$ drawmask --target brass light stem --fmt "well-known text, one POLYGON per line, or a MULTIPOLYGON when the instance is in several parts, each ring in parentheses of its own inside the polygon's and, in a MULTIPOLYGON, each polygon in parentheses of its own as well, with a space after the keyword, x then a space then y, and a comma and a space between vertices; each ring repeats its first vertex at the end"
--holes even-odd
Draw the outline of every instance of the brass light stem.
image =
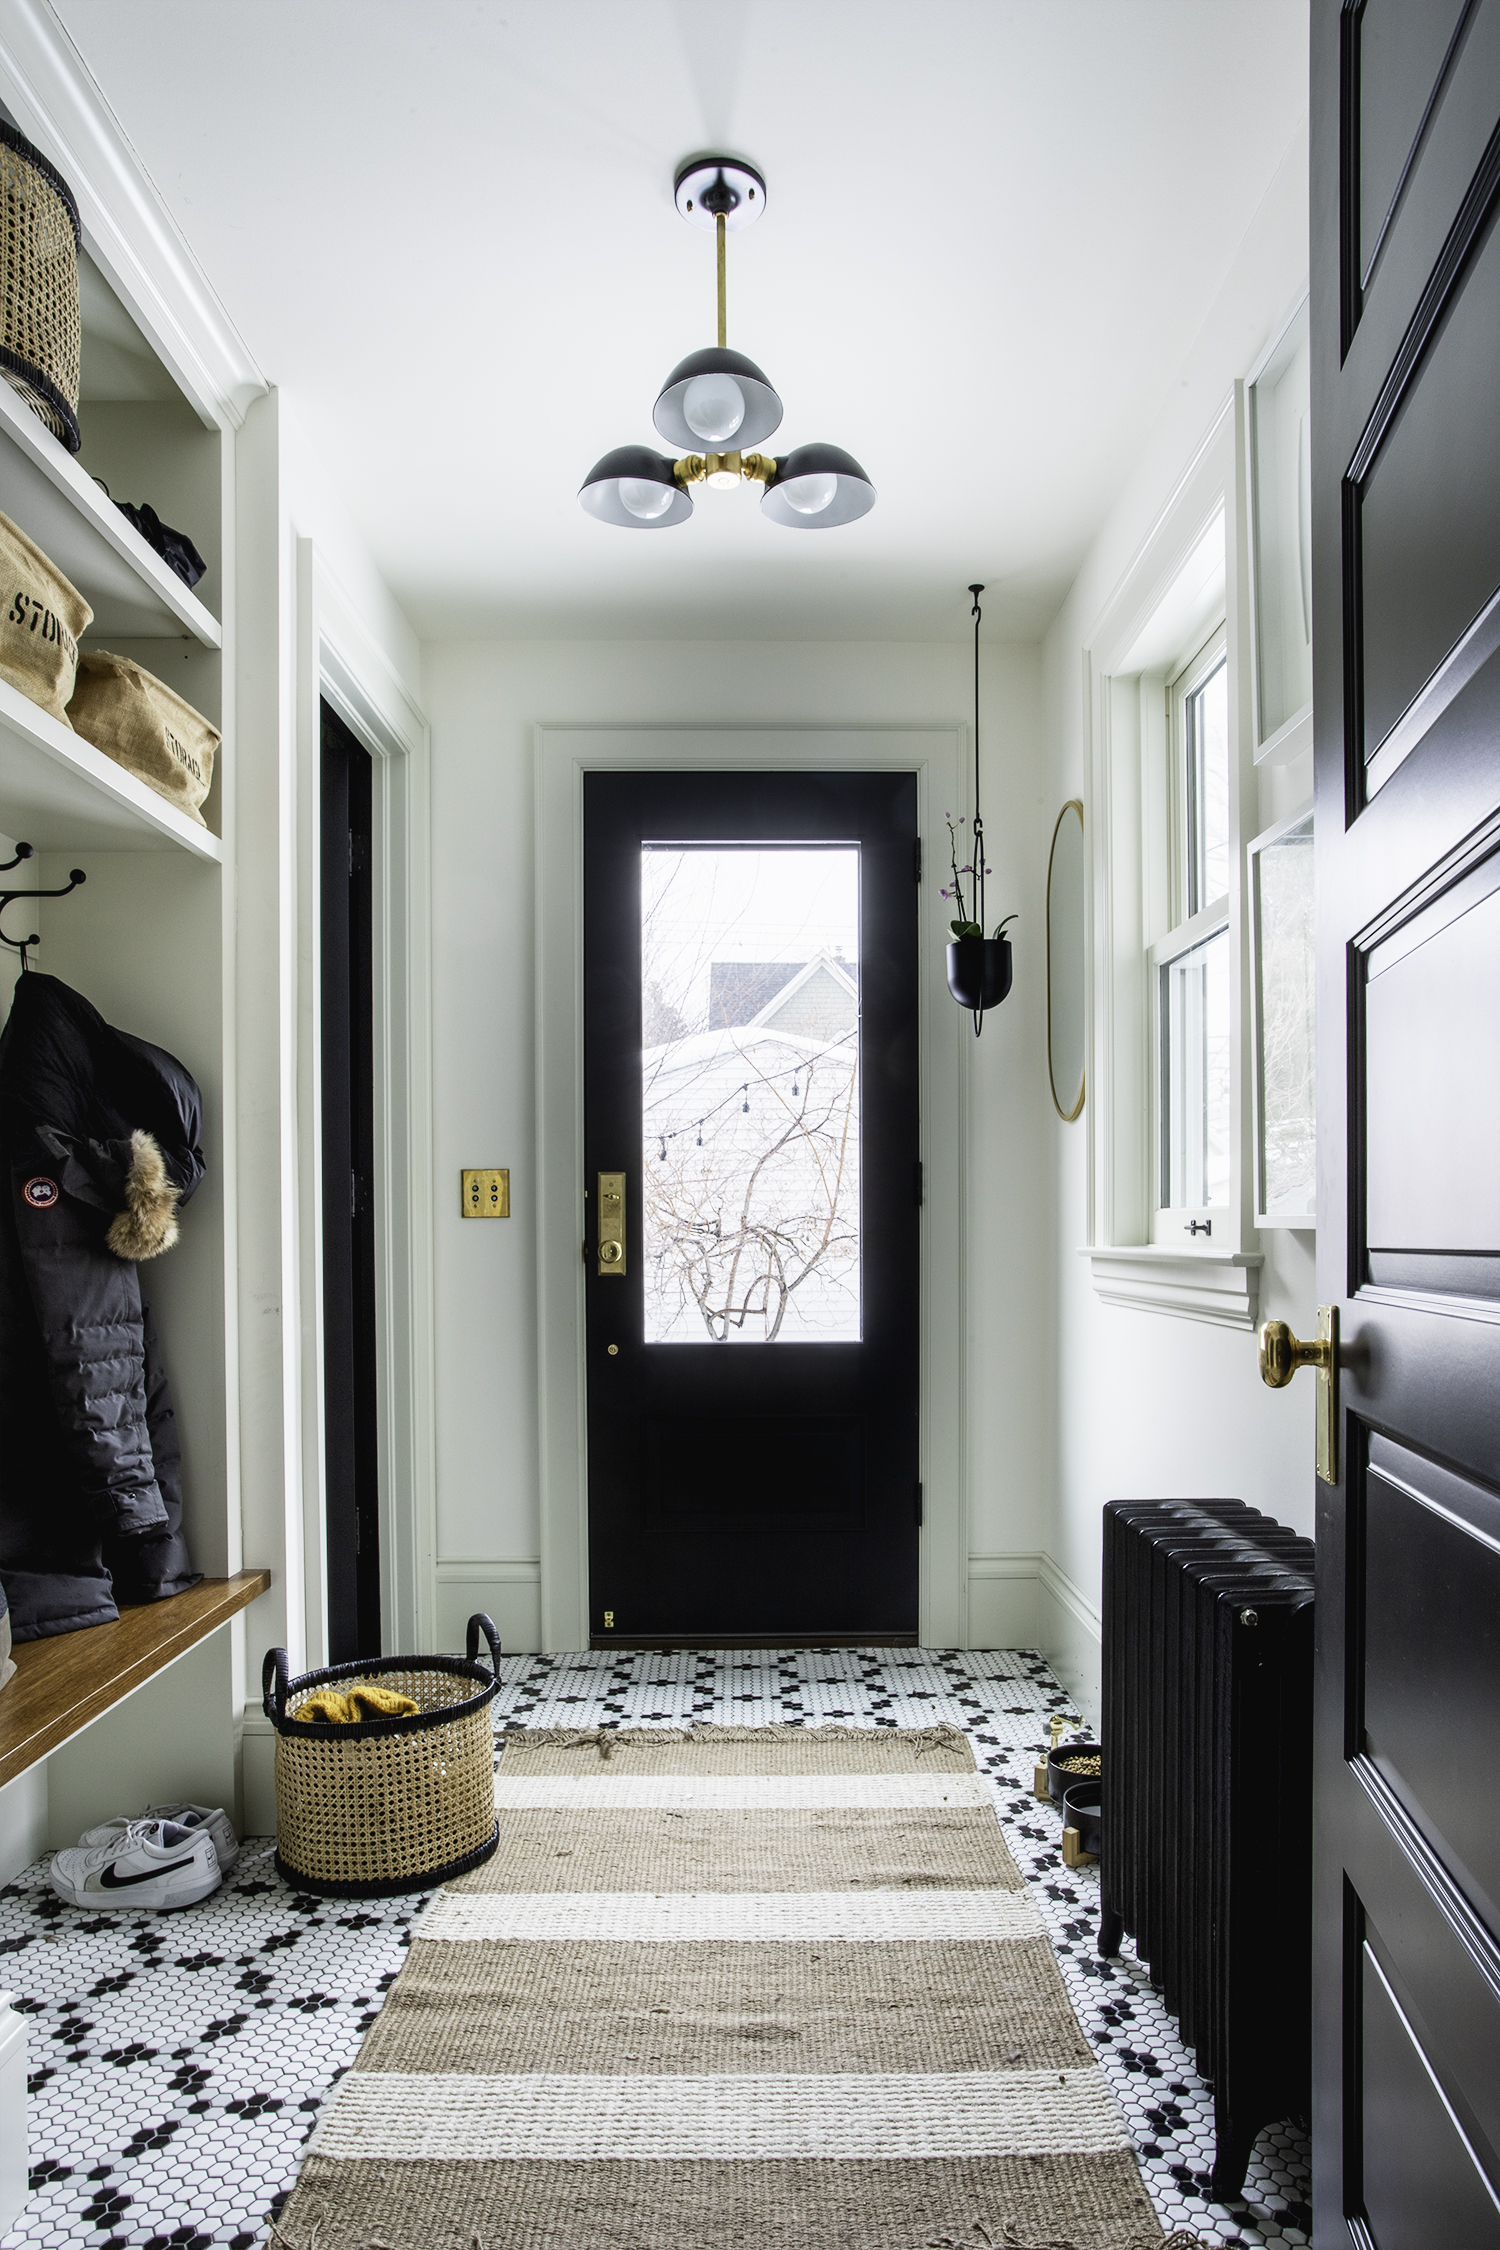
POLYGON ((727 347, 726 230, 725 215, 721 210, 716 217, 717 260, 718 334, 718 346, 722 349, 727 347))

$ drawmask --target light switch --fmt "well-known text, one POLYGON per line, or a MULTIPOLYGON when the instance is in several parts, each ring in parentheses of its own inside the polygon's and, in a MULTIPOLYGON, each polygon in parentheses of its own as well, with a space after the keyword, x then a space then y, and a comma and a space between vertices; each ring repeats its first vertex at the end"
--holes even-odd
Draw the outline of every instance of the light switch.
POLYGON ((464 1169, 461 1175, 461 1210, 464 1218, 508 1218, 510 1214, 509 1168, 493 1169, 464 1169))

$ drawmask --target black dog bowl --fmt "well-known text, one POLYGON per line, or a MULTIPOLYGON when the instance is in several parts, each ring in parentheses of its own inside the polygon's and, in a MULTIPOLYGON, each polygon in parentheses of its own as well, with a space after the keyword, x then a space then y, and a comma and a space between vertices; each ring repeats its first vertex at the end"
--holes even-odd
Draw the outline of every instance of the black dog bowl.
POLYGON ((1101 1744, 1091 1741, 1078 1741, 1059 1745, 1048 1757, 1048 1787, 1052 1802, 1061 1807, 1066 1789, 1088 1781, 1099 1782, 1100 1773, 1088 1774, 1069 1770, 1067 1761, 1077 1758, 1102 1758, 1101 1744))
POLYGON ((1065 1793, 1063 1803, 1065 1827, 1076 1829, 1079 1840, 1079 1850, 1096 1858, 1102 1849, 1102 1784, 1099 1778, 1074 1783, 1065 1793))

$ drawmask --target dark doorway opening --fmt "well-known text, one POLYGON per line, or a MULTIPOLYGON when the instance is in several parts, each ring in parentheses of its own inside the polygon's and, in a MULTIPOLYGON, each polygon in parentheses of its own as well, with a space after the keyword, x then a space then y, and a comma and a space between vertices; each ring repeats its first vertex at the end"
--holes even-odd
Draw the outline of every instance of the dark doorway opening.
POLYGON ((335 1663, 381 1654, 378 1442, 375 1320, 372 759, 325 702, 321 708, 321 940, 325 1453, 329 1660, 335 1663))

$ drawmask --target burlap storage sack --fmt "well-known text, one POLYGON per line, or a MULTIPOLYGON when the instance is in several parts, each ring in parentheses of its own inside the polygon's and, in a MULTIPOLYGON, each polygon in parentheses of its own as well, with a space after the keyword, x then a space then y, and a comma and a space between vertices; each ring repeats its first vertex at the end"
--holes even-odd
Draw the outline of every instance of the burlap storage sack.
POLYGON ((205 825, 199 809, 210 788, 219 733, 171 688, 130 659, 102 650, 90 650, 79 655, 76 686, 66 716, 78 734, 145 782, 200 825, 205 825))
POLYGON ((93 619, 91 607, 57 568, 8 517, 0 516, 0 676, 64 724, 68 723, 66 707, 74 691, 78 639, 93 619))
POLYGON ((81 437, 76 412, 80 387, 81 329, 78 264, 81 235, 77 206, 71 190, 52 165, 13 128, 0 119, 0 373, 71 453, 80 451, 81 437))

